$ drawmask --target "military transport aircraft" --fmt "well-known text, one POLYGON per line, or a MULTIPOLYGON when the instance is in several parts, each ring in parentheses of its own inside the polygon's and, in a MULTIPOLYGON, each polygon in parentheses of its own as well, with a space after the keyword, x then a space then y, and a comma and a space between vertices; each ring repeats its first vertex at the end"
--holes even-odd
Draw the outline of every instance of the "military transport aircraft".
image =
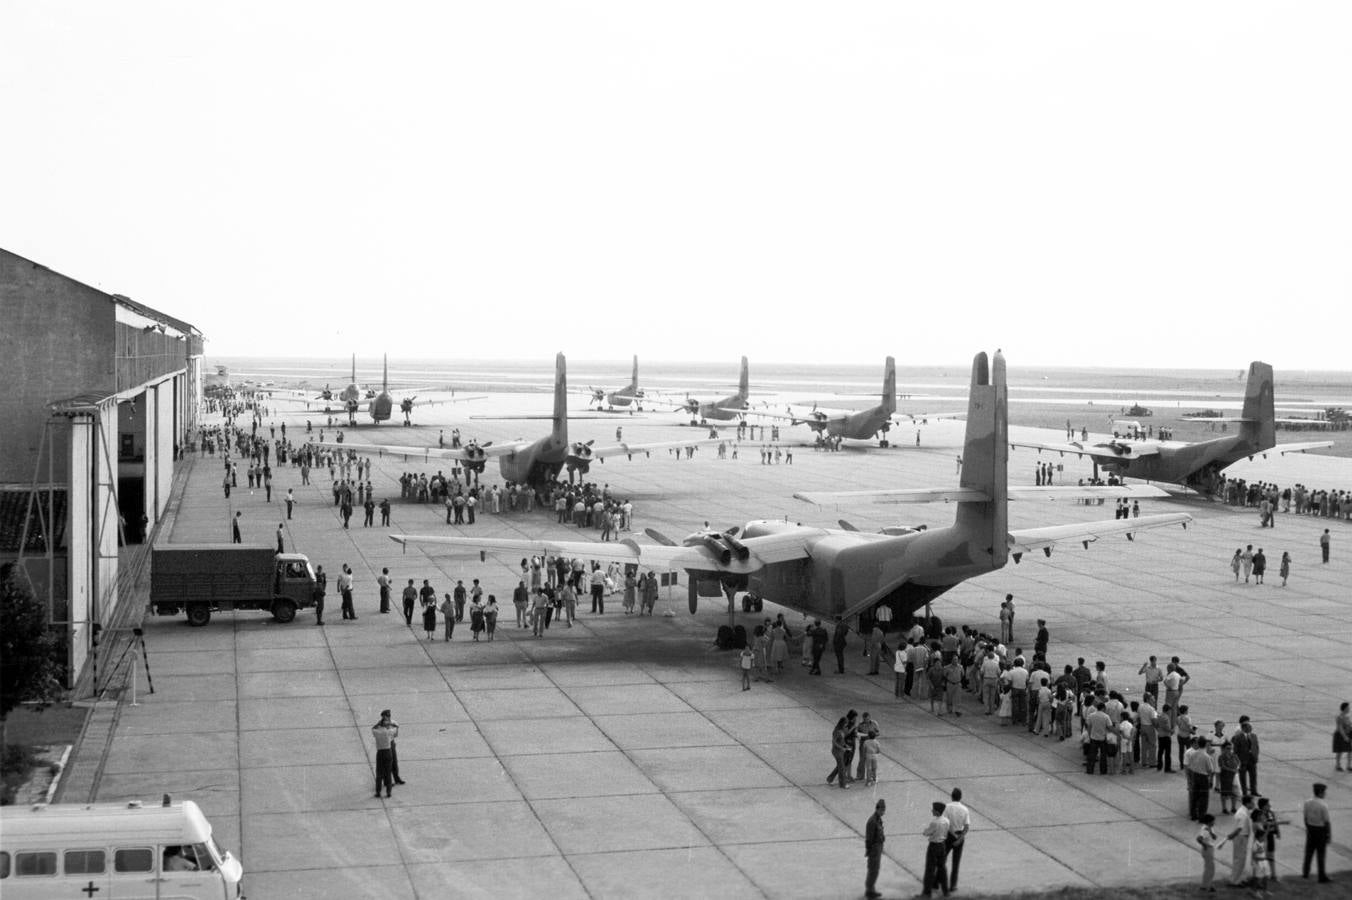
POLYGON ((566 365, 564 354, 556 355, 556 376, 550 434, 535 441, 518 440, 504 443, 471 444, 460 448, 417 447, 326 442, 316 445, 341 452, 349 451, 380 456, 395 456, 428 460, 447 459, 460 461, 470 471, 481 475, 488 459, 497 458, 504 481, 535 486, 553 482, 565 467, 571 481, 575 473, 587 474, 592 461, 603 461, 607 457, 624 455, 632 459, 635 454, 721 443, 723 439, 717 437, 653 443, 620 443, 595 447, 593 442, 570 442, 568 436, 566 365))
POLYGON ((634 354, 631 380, 627 386, 609 392, 604 389, 589 386, 591 401, 599 407, 604 403, 611 409, 617 406, 626 407, 633 403, 638 411, 642 411, 642 405, 645 395, 644 391, 638 387, 638 358, 634 354))
MULTIPOLYGON (((352 382, 340 392, 335 394, 327 388, 316 398, 281 397, 276 399, 294 402, 302 400, 307 406, 316 399, 337 400, 343 404, 343 411, 348 415, 348 427, 358 427, 357 416, 363 399, 367 400, 367 412, 373 423, 378 425, 391 419, 396 401, 404 418, 404 426, 412 426, 411 417, 413 409, 417 406, 464 402, 481 398, 485 395, 469 395, 436 399, 418 400, 416 395, 408 396, 396 400, 389 387, 388 366, 388 354, 384 355, 382 385, 378 392, 372 388, 363 388, 356 383, 355 364, 355 354, 353 358, 352 382)), ((404 393, 412 389, 399 389, 395 393, 404 393)))
MULTIPOLYGON (((830 410, 814 406, 810 411, 801 413, 760 411, 755 415, 788 420, 793 424, 806 424, 816 432, 852 440, 868 440, 878 437, 880 447, 887 448, 889 444, 887 436, 896 416, 896 378, 894 357, 886 357, 880 404, 864 410, 830 410)), ((913 421, 919 418, 961 418, 961 414, 946 414, 904 414, 913 421)))
POLYGON ((689 396, 679 407, 693 416, 698 416, 700 421, 711 420, 727 421, 742 418, 749 409, 749 369, 747 356, 742 356, 738 389, 735 394, 716 401, 702 402, 689 396))
POLYGON ((698 597, 749 588, 810 615, 849 617, 885 602, 900 619, 967 579, 1003 568, 1009 555, 1018 562, 1023 553, 1040 548, 1048 555, 1058 542, 1073 541, 1085 544, 1111 534, 1125 534, 1192 520, 1185 512, 1011 531, 1007 530, 1007 394, 1004 358, 997 352, 992 362, 983 351, 974 358, 960 487, 944 492, 958 502, 954 525, 889 535, 802 526, 783 521, 754 521, 726 532, 708 531, 694 533, 678 543, 651 529, 647 533, 657 544, 640 544, 631 539, 602 543, 549 539, 522 540, 465 538, 448 535, 391 535, 391 539, 404 545, 444 545, 469 550, 543 554, 644 565, 655 569, 688 571, 690 611, 695 612, 698 597))
POLYGON ((1271 365, 1255 360, 1250 366, 1241 417, 1192 418, 1187 421, 1239 423, 1238 434, 1195 443, 1159 440, 1113 440, 1099 443, 1077 442, 1056 443, 1014 442, 1010 445, 1089 457, 1096 465, 1118 476, 1179 485, 1209 493, 1214 487, 1222 470, 1239 460, 1274 451, 1283 454, 1330 447, 1333 441, 1321 441, 1278 445, 1275 438, 1274 379, 1271 365))

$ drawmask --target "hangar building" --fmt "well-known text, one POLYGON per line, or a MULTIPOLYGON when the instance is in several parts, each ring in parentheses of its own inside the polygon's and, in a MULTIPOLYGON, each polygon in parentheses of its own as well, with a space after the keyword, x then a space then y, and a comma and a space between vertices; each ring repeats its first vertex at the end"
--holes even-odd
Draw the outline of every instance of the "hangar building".
POLYGON ((144 568, 148 546, 142 543, 167 507, 179 448, 196 426, 202 391, 203 336, 194 326, 121 295, 106 293, 0 248, 0 502, 0 562, 22 561, 39 597, 49 604, 52 625, 64 633, 69 681, 73 686, 87 671, 99 632, 117 624, 127 613, 124 602, 144 568))

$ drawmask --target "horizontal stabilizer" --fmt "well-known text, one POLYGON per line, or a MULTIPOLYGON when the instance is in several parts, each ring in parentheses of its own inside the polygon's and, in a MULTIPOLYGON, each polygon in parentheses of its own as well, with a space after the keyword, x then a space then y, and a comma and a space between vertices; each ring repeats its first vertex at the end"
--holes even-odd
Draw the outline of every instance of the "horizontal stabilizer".
POLYGON ((793 495, 796 499, 819 505, 828 505, 842 503, 865 503, 888 504, 964 501, 987 502, 991 499, 989 494, 976 488, 903 489, 868 491, 822 492, 798 492, 793 495))
POLYGON ((1295 452, 1303 453, 1309 450, 1328 448, 1334 446, 1334 442, 1330 441, 1279 444, 1271 449, 1283 455, 1295 452))

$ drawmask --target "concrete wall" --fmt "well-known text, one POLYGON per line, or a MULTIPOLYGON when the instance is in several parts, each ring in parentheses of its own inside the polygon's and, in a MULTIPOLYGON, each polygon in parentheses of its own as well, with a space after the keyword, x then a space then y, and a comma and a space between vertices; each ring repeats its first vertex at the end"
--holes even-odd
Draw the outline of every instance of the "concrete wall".
MULTIPOLYGON (((115 306, 106 294, 0 249, 0 365, 4 386, 0 400, 0 482, 29 483, 51 401, 88 393, 106 395, 114 392, 116 382, 114 348, 115 306)), ((68 458, 68 448, 63 444, 57 448, 58 459, 68 458)), ((61 430, 54 432, 63 443, 69 434, 61 430)))

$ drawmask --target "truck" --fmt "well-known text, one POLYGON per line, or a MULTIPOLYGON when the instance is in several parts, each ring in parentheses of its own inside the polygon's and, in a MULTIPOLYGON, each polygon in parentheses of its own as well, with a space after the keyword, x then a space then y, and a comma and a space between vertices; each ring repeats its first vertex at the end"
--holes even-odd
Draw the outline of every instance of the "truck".
POLYGON ((238 544, 174 544, 153 547, 151 559, 151 606, 156 615, 175 615, 183 609, 190 625, 200 627, 208 623, 214 610, 252 609, 270 611, 278 622, 291 623, 298 609, 313 607, 316 576, 308 558, 304 554, 276 553, 272 547, 238 544))

